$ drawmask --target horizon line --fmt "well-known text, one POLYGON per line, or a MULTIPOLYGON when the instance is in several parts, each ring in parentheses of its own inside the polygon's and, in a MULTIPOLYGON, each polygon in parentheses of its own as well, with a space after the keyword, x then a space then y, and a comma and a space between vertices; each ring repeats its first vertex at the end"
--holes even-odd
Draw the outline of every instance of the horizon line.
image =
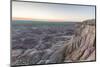
MULTIPOLYGON (((45 21, 58 22, 81 22, 85 20, 79 21, 75 21, 69 20, 71 21, 67 20, 69 21, 65 20, 53 19, 35 19, 31 18, 19 17, 12 17, 12 20, 26 20, 39 21, 45 21)), ((86 18, 86 20, 87 20, 87 19, 86 18)))

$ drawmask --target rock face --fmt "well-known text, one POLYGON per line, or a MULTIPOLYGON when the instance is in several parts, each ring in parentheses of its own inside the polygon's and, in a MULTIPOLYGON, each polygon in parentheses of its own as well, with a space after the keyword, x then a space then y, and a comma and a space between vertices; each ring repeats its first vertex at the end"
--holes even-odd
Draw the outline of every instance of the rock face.
POLYGON ((79 28, 77 30, 75 34, 72 39, 71 44, 73 46, 68 47, 70 48, 66 50, 65 57, 65 62, 68 62, 68 60, 73 62, 82 61, 91 61, 96 60, 95 57, 95 50, 96 42, 96 38, 95 34, 96 36, 95 31, 95 20, 86 20, 88 21, 84 21, 83 24, 81 24, 79 28), (71 50, 70 53, 68 53, 69 49, 71 50), (70 49, 71 48, 73 49, 70 49))
MULTIPOLYGON (((86 20, 88 21, 83 21, 83 22, 76 25, 76 28, 73 35, 63 36, 57 37, 59 36, 55 37, 50 35, 49 37, 49 35, 42 39, 46 42, 41 43, 43 42, 42 41, 36 42, 36 40, 34 39, 28 39, 25 41, 26 40, 22 41, 27 45, 25 46, 19 48, 18 45, 16 50, 15 48, 16 46, 13 47, 12 52, 12 65, 21 65, 38 64, 44 64, 57 63, 70 62, 87 61, 95 61, 96 59, 95 55, 96 49, 95 50, 96 43, 95 24, 95 20, 86 20), (30 42, 31 47, 29 47, 28 42, 30 42), (31 45, 34 43, 35 43, 35 45, 31 45), (25 47, 23 50, 22 48, 24 47, 25 47), (26 49, 26 46, 28 47, 26 49)), ((21 46, 21 44, 19 45, 21 46)))

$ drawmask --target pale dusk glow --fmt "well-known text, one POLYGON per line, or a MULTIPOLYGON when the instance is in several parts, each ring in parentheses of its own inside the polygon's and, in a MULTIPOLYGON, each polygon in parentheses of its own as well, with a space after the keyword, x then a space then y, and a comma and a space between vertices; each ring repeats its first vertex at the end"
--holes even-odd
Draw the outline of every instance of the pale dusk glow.
POLYGON ((12 4, 12 15, 13 19, 16 18, 16 19, 21 18, 25 19, 29 18, 27 19, 37 20, 41 20, 46 21, 44 20, 49 21, 47 20, 52 21, 54 20, 55 21, 82 21, 88 19, 94 19, 95 17, 95 6, 85 6, 73 5, 69 5, 55 4, 40 3, 37 3, 33 2, 35 3, 29 2, 21 2, 13 1, 12 4))

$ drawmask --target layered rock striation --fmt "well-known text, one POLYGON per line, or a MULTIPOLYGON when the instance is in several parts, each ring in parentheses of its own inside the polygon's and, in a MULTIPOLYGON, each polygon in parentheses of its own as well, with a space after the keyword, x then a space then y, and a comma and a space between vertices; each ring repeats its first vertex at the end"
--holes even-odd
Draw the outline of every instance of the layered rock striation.
POLYGON ((65 57, 65 62, 69 62, 69 61, 73 62, 82 61, 92 61, 96 60, 95 57, 96 59, 95 54, 96 50, 95 52, 96 48, 95 50, 96 46, 96 33, 95 35, 96 30, 95 27, 96 29, 95 24, 95 20, 86 20, 88 21, 83 21, 81 25, 78 26, 81 26, 77 28, 75 34, 74 36, 73 34, 73 37, 71 41, 70 40, 71 44, 70 43, 71 46, 66 50, 65 57), (69 54, 68 52, 70 50, 69 54))

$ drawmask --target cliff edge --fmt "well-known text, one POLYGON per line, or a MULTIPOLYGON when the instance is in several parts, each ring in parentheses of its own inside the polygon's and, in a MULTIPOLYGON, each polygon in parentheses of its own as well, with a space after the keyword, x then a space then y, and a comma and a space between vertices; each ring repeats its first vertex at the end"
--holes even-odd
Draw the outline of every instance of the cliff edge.
POLYGON ((96 60, 95 53, 96 48, 95 50, 96 46, 96 33, 95 35, 96 30, 95 27, 96 29, 95 24, 95 20, 93 19, 91 20, 87 20, 82 22, 81 24, 77 25, 77 29, 76 30, 75 35, 73 35, 73 37, 70 42, 72 43, 69 43, 69 45, 66 50, 65 57, 65 61, 63 62, 69 62, 84 61, 92 61, 96 60))

